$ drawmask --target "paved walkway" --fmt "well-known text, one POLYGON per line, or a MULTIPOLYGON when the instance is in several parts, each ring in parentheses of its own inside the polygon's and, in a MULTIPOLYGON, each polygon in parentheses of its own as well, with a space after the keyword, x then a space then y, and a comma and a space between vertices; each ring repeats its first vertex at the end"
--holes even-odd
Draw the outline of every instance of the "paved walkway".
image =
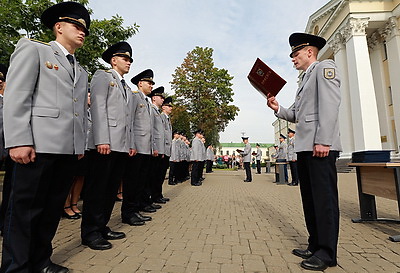
MULTIPOLYGON (((187 182, 174 186, 165 185, 165 196, 172 199, 162 209, 152 214, 153 220, 140 227, 132 227, 121 223, 119 215, 120 203, 117 203, 110 225, 115 231, 124 231, 127 235, 126 239, 112 242, 114 246, 111 250, 95 251, 81 245, 79 231, 80 220, 62 220, 54 242, 54 250, 53 261, 68 267, 75 273, 132 272, 194 272, 203 273, 222 272, 226 273, 245 272, 307 272, 299 266, 301 259, 291 254, 292 248, 305 247, 307 235, 302 213, 299 188, 273 184, 274 174, 253 174, 253 183, 243 183, 244 171, 217 171, 207 175, 202 187, 193 187, 187 182)), ((400 272, 400 243, 395 243, 388 240, 389 235, 400 234, 400 225, 383 223, 352 223, 350 218, 359 217, 359 210, 355 174, 339 174, 341 220, 337 267, 327 269, 326 272, 400 272)), ((378 213, 380 217, 395 218, 399 217, 396 201, 377 198, 378 213)))

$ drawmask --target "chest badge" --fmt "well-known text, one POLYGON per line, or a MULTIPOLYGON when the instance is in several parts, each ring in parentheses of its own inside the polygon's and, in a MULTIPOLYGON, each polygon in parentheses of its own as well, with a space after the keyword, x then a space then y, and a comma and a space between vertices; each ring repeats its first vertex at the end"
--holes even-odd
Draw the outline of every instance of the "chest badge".
POLYGON ((47 61, 46 60, 45 64, 48 69, 52 69, 53 68, 53 64, 51 62, 47 61))
POLYGON ((53 66, 55 70, 58 70, 59 68, 57 64, 53 64, 55 65, 53 66))
POLYGON ((335 77, 335 69, 333 68, 324 68, 324 77, 327 79, 334 79, 335 77))
POLYGON ((111 81, 110 84, 111 87, 113 87, 117 84, 115 82, 111 81))

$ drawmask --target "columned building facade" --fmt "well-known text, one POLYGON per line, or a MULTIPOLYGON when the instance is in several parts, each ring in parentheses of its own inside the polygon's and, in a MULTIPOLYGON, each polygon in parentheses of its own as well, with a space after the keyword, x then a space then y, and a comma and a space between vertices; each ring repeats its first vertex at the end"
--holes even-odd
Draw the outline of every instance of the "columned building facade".
POLYGON ((343 148, 342 158, 351 158, 351 152, 369 150, 392 150, 391 155, 393 159, 400 159, 400 30, 400 0, 332 0, 311 15, 306 28, 306 32, 324 37, 328 41, 327 45, 321 50, 318 58, 321 60, 329 58, 334 59, 337 65, 341 81, 341 90, 342 98, 340 110, 340 129, 343 148))

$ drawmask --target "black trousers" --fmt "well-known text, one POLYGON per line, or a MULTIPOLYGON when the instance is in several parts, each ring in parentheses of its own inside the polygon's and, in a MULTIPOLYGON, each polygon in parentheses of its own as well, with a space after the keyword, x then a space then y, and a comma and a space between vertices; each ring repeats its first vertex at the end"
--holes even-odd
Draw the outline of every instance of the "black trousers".
POLYGON ((170 167, 168 180, 169 182, 167 183, 172 184, 178 183, 177 182, 176 174, 177 170, 177 163, 179 162, 175 162, 171 161, 169 163, 169 167, 170 167))
POLYGON ((164 156, 161 160, 160 169, 160 175, 159 184, 154 194, 154 198, 162 198, 164 197, 162 193, 162 186, 164 182, 168 168, 169 164, 170 164, 169 159, 170 157, 165 155, 164 156))
POLYGON ((149 175, 151 159, 152 155, 142 154, 135 154, 137 155, 128 158, 126 169, 123 179, 123 199, 121 209, 121 214, 122 218, 130 218, 134 212, 139 212, 139 210, 148 205, 150 196, 148 192, 150 187, 149 186, 149 175))
MULTIPOLYGON (((4 159, 5 171, 3 182, 2 201, 0 211, 0 231, 2 235, 2 232, 3 234, 5 217, 8 206, 9 198, 10 200, 11 191, 12 175, 14 166, 14 162, 9 155, 4 159)), ((0 167, 2 166, 0 163, 0 167)))
POLYGON ((297 161, 289 161, 290 169, 291 170, 292 182, 294 184, 298 184, 299 180, 298 178, 297 161))
POLYGON ((212 172, 212 168, 213 162, 212 160, 206 160, 206 173, 212 172))
POLYGON ((248 181, 252 181, 252 176, 250 166, 250 162, 243 162, 244 167, 246 174, 246 180, 248 181))
POLYGON ((200 179, 200 161, 194 161, 192 162, 191 179, 191 184, 193 185, 199 183, 200 179))
POLYGON ((205 161, 199 161, 199 170, 198 168, 199 174, 199 179, 203 177, 204 168, 205 164, 205 161))
POLYGON ((337 181, 336 160, 339 154, 337 151, 330 151, 328 156, 323 158, 313 157, 311 152, 302 152, 298 153, 298 166, 301 194, 306 225, 309 233, 308 244, 308 249, 327 264, 333 266, 337 264, 337 248, 339 229, 339 211, 337 181))
POLYGON ((89 171, 84 184, 84 197, 82 217, 81 228, 81 236, 83 240, 92 241, 101 237, 110 230, 107 226, 113 210, 118 189, 122 180, 129 154, 125 153, 112 151, 109 155, 103 155, 97 152, 97 150, 92 150, 88 152, 89 166, 89 171))
POLYGON ((260 174, 261 172, 261 164, 260 160, 256 160, 257 173, 260 174))
POLYGON ((70 189, 78 160, 76 155, 48 154, 37 153, 35 161, 28 164, 23 164, 15 163, 12 175, 11 193, 4 226, 2 261, 0 272, 37 272, 49 265, 52 252, 52 246, 51 242, 56 232, 60 220, 61 212, 70 189))
POLYGON ((152 202, 162 197, 161 193, 162 189, 160 189, 160 185, 162 188, 162 182, 160 183, 162 172, 161 166, 163 157, 163 155, 159 155, 156 157, 153 156, 151 159, 150 174, 150 184, 151 192, 150 194, 152 202))

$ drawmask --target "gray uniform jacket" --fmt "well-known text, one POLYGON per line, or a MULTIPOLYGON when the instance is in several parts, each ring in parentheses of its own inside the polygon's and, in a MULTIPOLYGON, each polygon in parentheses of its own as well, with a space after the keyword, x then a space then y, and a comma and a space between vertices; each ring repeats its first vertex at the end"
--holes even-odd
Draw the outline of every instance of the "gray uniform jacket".
POLYGON ((151 106, 145 98, 145 95, 140 91, 133 91, 130 102, 131 116, 132 120, 131 131, 131 148, 136 149, 138 153, 143 154, 152 154, 152 143, 153 119, 152 115, 151 106))
POLYGON ((187 160, 188 150, 188 148, 186 144, 184 143, 182 139, 178 139, 177 143, 178 153, 178 161, 183 161, 187 160))
POLYGON ((295 102, 289 109, 280 106, 279 112, 276 113, 277 117, 296 123, 296 141, 295 152, 312 151, 315 144, 330 145, 330 150, 339 151, 342 149, 340 140, 339 129, 339 121, 338 116, 341 97, 340 94, 340 80, 337 72, 335 63, 331 60, 325 60, 321 62, 316 62, 311 65, 297 91, 295 102))
POLYGON ((195 137, 192 141, 192 153, 191 160, 194 161, 203 161, 203 148, 204 146, 201 140, 197 137, 195 137))
POLYGON ((213 161, 214 159, 214 151, 212 149, 208 148, 207 149, 207 153, 206 160, 210 160, 213 161))
POLYGON ((156 105, 152 104, 151 106, 153 114, 153 150, 157 150, 159 154, 164 155, 165 153, 165 135, 164 128, 163 119, 159 110, 156 105))
POLYGON ((7 151, 5 148, 4 138, 3 121, 3 97, 4 96, 0 95, 0 160, 7 156, 7 151))
POLYGON ((260 148, 257 148, 256 160, 261 160, 262 154, 262 152, 260 148))
POLYGON ((244 151, 240 154, 243 156, 243 162, 251 162, 251 153, 252 149, 250 143, 246 143, 244 151))
POLYGON ((287 145, 285 141, 281 142, 278 146, 278 150, 277 159, 282 159, 287 160, 287 145))
POLYGON ((72 66, 62 51, 55 42, 45 43, 22 38, 20 39, 12 56, 7 78, 7 84, 4 99, 4 122, 5 142, 7 148, 27 145, 34 146, 36 152, 58 154, 83 154, 85 149, 87 115, 86 111, 87 107, 88 73, 75 61, 75 78, 72 66))
POLYGON ((166 114, 162 113, 161 116, 163 120, 164 130, 164 135, 165 145, 164 143, 165 151, 165 155, 167 156, 171 156, 172 135, 172 128, 171 123, 168 116, 166 114))
POLYGON ((171 152, 170 159, 168 160, 172 161, 177 162, 179 161, 178 152, 178 141, 180 140, 176 139, 173 139, 171 143, 171 152))
POLYGON ((115 70, 97 70, 95 73, 91 82, 91 105, 90 109, 92 122, 92 128, 88 138, 94 138, 89 141, 90 144, 89 149, 96 149, 96 146, 102 144, 109 144, 111 151, 124 152, 129 152, 130 144, 130 127, 131 125, 130 110, 128 103, 131 92, 129 88, 125 91, 121 82, 115 70))
POLYGON ((290 161, 294 161, 297 160, 297 154, 295 152, 295 138, 293 137, 294 138, 289 138, 288 149, 288 153, 287 151, 288 156, 288 160, 290 161))

